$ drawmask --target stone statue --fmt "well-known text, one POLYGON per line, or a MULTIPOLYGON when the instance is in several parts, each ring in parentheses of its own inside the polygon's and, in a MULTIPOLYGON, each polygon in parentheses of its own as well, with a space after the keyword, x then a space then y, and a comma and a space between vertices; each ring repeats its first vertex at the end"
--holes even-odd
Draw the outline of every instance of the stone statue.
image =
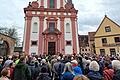
POLYGON ((67 9, 71 9, 75 7, 74 6, 72 2, 72 0, 66 0, 68 1, 65 0, 66 2, 65 8, 67 9))
POLYGON ((67 0, 68 5, 69 4, 72 4, 72 0, 67 0))

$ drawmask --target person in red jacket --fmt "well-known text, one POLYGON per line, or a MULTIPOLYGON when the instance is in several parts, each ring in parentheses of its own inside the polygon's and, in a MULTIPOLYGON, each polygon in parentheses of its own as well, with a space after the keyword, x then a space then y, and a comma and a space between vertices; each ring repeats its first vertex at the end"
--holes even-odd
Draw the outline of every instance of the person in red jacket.
POLYGON ((107 63, 106 61, 105 66, 103 73, 105 75, 103 75, 105 80, 112 80, 114 73, 114 71, 108 62, 107 63))

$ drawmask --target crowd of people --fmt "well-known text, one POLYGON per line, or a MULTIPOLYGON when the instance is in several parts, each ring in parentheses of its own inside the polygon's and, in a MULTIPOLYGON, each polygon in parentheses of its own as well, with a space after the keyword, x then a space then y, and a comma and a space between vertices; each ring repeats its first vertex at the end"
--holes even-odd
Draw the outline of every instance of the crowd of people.
POLYGON ((38 55, 31 56, 27 56, 23 55, 17 56, 13 55, 13 56, 4 57, 0 56, 0 72, 1 72, 0 76, 0 80, 120 80, 120 56, 93 56, 76 54, 72 55, 64 55, 61 54, 57 55, 44 55, 36 56, 38 55))

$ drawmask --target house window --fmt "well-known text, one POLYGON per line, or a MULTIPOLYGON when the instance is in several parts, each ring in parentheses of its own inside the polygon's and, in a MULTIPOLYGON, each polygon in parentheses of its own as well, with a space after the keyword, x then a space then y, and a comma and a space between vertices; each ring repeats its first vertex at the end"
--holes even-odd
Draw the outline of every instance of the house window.
POLYGON ((55 7, 54 3, 55 5, 54 1, 55 2, 54 0, 50 0, 50 8, 54 8, 55 7))
POLYGON ((50 32, 54 32, 55 30, 55 23, 54 22, 50 22, 49 24, 49 28, 50 32))
POLYGON ((116 53, 115 48, 111 48, 110 51, 110 55, 116 55, 116 53))
POLYGON ((102 38, 102 43, 107 43, 107 39, 106 38, 102 38))
POLYGON ((37 41, 31 41, 31 45, 34 46, 38 45, 37 44, 37 41))
POLYGON ((84 50, 87 51, 87 49, 84 50))
POLYGON ((114 38, 115 42, 120 42, 120 37, 116 37, 114 38))
POLYGON ((37 33, 38 31, 38 25, 36 21, 33 25, 32 29, 32 33, 37 33))
POLYGON ((108 27, 105 27, 105 32, 111 32, 111 30, 110 26, 106 26, 108 27))
POLYGON ((100 49, 100 55, 103 56, 105 55, 105 49, 100 49))
POLYGON ((70 33, 70 24, 68 22, 66 25, 66 33, 70 33))
POLYGON ((66 41, 66 45, 71 45, 71 41, 66 41))

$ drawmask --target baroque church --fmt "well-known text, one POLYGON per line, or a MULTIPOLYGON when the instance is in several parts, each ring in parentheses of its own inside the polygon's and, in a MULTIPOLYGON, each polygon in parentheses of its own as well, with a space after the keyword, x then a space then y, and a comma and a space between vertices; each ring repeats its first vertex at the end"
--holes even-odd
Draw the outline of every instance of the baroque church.
POLYGON ((25 9, 24 7, 25 19, 24 37, 23 50, 24 52, 30 55, 40 55, 47 54, 51 55, 60 54, 78 54, 79 52, 78 37, 78 33, 77 16, 77 12, 79 11, 74 8, 74 3, 73 5, 72 0, 39 0, 37 1, 29 2, 29 4, 25 9))

